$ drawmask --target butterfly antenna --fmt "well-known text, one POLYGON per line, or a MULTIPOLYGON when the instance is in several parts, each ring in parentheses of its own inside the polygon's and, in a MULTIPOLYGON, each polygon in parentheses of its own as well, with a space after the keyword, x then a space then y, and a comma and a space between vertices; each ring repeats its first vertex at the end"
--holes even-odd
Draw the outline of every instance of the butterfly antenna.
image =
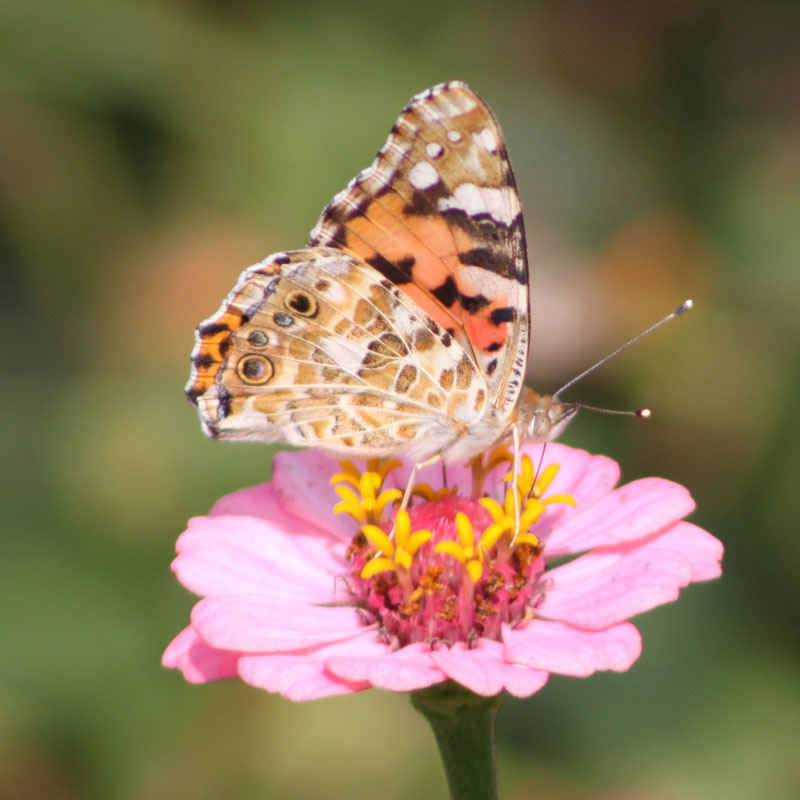
MULTIPOLYGON (((689 310, 693 307, 693 302, 690 298, 661 320, 625 343, 569 381, 554 393, 553 397, 558 397, 564 392, 572 387, 584 378, 613 359, 636 342, 654 331, 673 319, 689 310)), ((650 409, 641 409, 637 411, 611 411, 604 409, 599 409, 584 405, 576 404, 583 408, 611 413, 645 418, 650 416, 650 409)))
POLYGON ((609 409, 587 405, 582 403, 567 404, 573 408, 594 411, 606 414, 626 416, 633 416, 642 419, 648 419, 652 414, 652 410, 646 407, 636 410, 625 410, 609 409))

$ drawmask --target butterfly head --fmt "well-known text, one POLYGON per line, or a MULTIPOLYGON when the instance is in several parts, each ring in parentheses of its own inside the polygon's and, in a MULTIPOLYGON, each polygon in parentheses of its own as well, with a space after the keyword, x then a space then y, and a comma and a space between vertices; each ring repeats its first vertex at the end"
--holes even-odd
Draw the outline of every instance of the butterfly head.
POLYGON ((541 395, 526 386, 520 399, 518 420, 517 424, 524 440, 537 442, 552 441, 559 437, 581 407, 573 403, 564 403, 556 395, 541 395))

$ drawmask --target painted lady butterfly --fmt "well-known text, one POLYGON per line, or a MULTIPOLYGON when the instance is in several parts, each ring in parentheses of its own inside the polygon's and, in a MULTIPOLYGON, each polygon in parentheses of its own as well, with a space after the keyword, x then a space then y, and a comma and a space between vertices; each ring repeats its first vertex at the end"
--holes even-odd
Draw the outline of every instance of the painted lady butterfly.
POLYGON ((419 461, 465 461, 502 439, 549 440, 559 435, 578 408, 523 387, 529 336, 528 264, 521 206, 500 128, 486 104, 465 84, 452 80, 416 95, 400 116, 375 160, 331 200, 312 232, 308 249, 273 254, 245 271, 216 314, 198 326, 186 394, 197 407, 206 434, 223 439, 281 441, 349 457, 385 457, 400 454, 419 461))

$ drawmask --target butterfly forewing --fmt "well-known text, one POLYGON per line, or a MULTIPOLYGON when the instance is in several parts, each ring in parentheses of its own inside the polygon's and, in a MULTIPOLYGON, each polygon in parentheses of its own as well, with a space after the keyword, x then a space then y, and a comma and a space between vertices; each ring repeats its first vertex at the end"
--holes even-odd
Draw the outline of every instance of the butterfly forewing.
POLYGON ((358 255, 393 282, 463 345, 487 380, 490 402, 505 414, 513 407, 521 388, 527 354, 529 306, 527 257, 521 207, 502 134, 490 110, 467 85, 452 81, 417 95, 402 113, 374 162, 359 173, 324 211, 311 236, 311 245, 335 246, 358 255))

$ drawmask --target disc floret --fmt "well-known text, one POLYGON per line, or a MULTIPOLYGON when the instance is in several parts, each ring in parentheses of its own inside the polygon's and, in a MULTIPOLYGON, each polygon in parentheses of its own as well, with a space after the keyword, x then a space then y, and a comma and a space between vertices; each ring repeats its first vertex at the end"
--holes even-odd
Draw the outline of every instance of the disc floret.
POLYGON ((341 500, 334 507, 334 513, 348 513, 357 523, 379 525, 384 510, 391 503, 402 498, 402 492, 398 489, 382 489, 387 476, 395 468, 402 466, 402 462, 397 459, 386 460, 370 459, 367 463, 367 468, 363 473, 350 461, 340 461, 341 472, 335 474, 330 481, 341 500))
MULTIPOLYGON (((575 503, 568 495, 543 496, 558 471, 557 465, 535 480, 530 459, 523 458, 518 481, 506 490, 501 502, 489 496, 475 501, 451 492, 435 494, 417 493, 418 503, 396 514, 393 538, 391 524, 371 521, 398 495, 382 488, 386 473, 395 466, 368 464, 365 472, 359 474, 352 464, 343 465, 343 472, 334 477, 350 485, 336 487, 342 500, 334 510, 350 514, 361 526, 347 551, 352 568, 348 584, 355 600, 370 620, 377 621, 385 638, 399 646, 422 641, 437 644, 471 643, 481 637, 500 640, 502 624, 514 625, 529 618, 542 595, 539 578, 545 568, 540 540, 531 529, 551 503, 575 503), (517 516, 514 492, 520 499, 517 516)), ((480 467, 483 475, 498 465, 514 459, 494 451, 480 467)))

